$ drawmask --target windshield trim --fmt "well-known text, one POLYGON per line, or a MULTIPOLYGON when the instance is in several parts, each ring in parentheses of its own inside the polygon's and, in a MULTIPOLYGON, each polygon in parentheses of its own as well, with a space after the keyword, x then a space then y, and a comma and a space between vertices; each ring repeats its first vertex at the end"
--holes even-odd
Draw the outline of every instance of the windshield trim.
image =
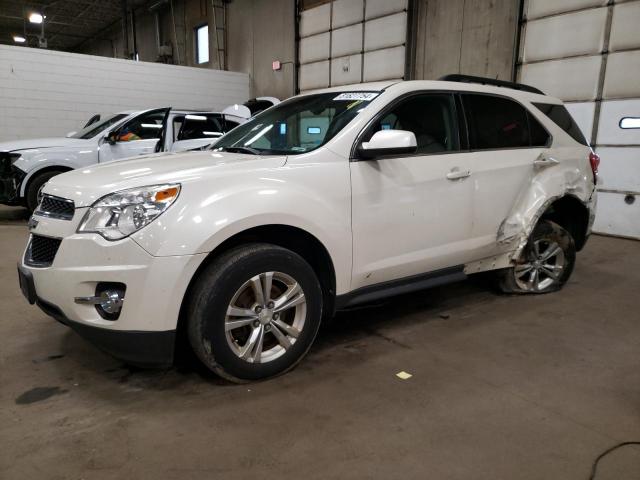
POLYGON ((100 126, 93 124, 80 130, 73 135, 68 138, 84 140, 90 140, 102 135, 105 130, 108 130, 121 123, 132 116, 134 114, 119 113, 115 113, 110 115, 104 119, 99 121, 103 126, 96 134, 86 138, 83 138, 86 133, 84 135, 80 135, 85 129, 88 133, 100 126), (112 119, 118 116, 122 116, 121 118, 108 126, 104 126, 112 119))

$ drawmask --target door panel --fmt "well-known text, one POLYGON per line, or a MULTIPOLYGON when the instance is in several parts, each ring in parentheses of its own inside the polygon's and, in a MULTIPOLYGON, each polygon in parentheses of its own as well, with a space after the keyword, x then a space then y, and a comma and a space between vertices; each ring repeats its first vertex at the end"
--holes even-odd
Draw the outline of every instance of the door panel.
POLYGON ((100 147, 99 156, 99 161, 102 162, 141 155, 154 153, 157 143, 161 139, 163 130, 166 128, 166 123, 167 115, 170 109, 164 108, 145 112, 128 121, 123 125, 108 135, 114 139, 115 143, 111 144, 107 142, 103 143, 100 147))
POLYGON ((456 168, 462 171, 471 169, 469 154, 453 153, 440 155, 430 155, 356 162, 351 162, 353 226, 353 266, 352 289, 462 264, 470 259, 469 254, 473 249, 471 238, 473 197, 471 177, 454 180, 447 179, 447 175, 456 168))
POLYGON ((545 149, 515 149, 509 150, 478 152, 473 152, 473 185, 474 195, 473 208, 473 226, 471 234, 474 239, 476 249, 473 255, 476 259, 481 259, 495 254, 505 249, 496 243, 498 231, 502 223, 511 212, 520 194, 527 190, 534 173, 533 162, 545 149))
POLYGON ((362 141, 369 141, 375 132, 382 130, 397 130, 410 131, 416 136, 416 154, 351 163, 353 232, 353 289, 359 287, 424 273, 465 263, 471 250, 472 208, 473 199, 471 157, 468 153, 461 153, 456 103, 452 94, 423 92, 400 100, 381 112, 362 137, 362 141))

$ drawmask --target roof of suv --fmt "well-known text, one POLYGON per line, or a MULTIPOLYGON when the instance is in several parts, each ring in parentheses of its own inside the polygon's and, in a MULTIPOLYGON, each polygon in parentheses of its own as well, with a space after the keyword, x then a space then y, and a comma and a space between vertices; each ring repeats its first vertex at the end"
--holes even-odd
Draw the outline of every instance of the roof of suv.
POLYGON ((562 104, 561 100, 547 95, 535 93, 525 90, 518 90, 506 87, 454 81, 428 80, 410 80, 406 81, 396 81, 374 82, 340 86, 306 92, 303 95, 310 94, 353 91, 378 91, 387 90, 402 93, 408 93, 418 90, 445 90, 489 93, 497 95, 512 97, 519 100, 541 102, 555 104, 562 104))

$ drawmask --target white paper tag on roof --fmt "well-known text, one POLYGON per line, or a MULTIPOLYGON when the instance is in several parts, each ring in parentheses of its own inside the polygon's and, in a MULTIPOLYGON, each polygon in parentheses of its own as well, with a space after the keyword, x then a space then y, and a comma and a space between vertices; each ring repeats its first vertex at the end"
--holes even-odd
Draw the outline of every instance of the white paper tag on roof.
POLYGON ((353 101, 357 100, 364 101, 368 101, 372 100, 380 94, 376 92, 345 92, 337 96, 332 100, 337 101, 353 101))

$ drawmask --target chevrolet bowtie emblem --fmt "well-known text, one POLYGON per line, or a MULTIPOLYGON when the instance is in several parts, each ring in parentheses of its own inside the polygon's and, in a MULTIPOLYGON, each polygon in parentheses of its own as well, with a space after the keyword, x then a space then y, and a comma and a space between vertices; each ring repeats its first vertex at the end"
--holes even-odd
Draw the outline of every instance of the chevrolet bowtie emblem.
POLYGON ((28 222, 28 227, 30 231, 35 229, 39 223, 38 220, 31 216, 28 222))

